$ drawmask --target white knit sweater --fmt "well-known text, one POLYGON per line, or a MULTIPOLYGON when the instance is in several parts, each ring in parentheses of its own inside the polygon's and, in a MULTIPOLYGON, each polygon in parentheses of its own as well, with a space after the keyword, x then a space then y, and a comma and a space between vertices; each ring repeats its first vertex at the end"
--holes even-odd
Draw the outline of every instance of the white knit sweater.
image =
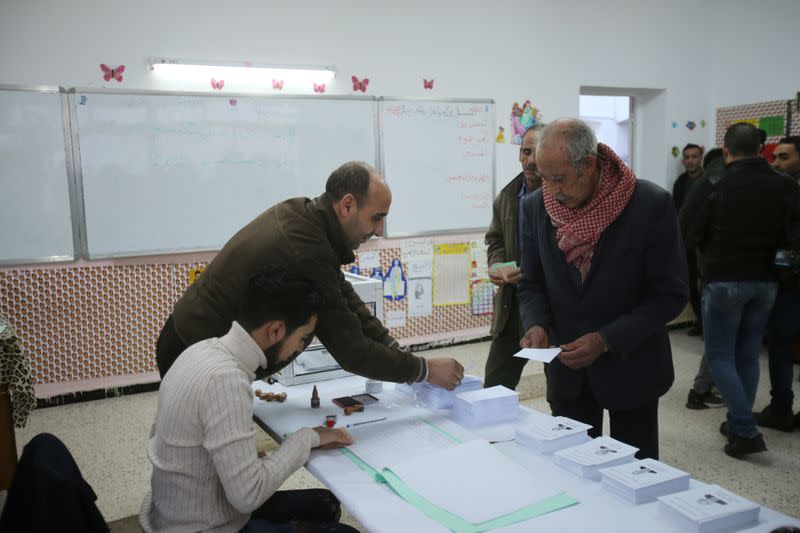
POLYGON ((279 448, 267 458, 259 459, 254 441, 252 380, 258 366, 266 367, 266 358, 251 336, 235 322, 226 336, 196 343, 180 355, 161 382, 157 412, 147 453, 153 465, 151 489, 141 508, 140 523, 146 532, 237 532, 248 520, 251 512, 263 504, 289 476, 308 460, 310 449, 319 445, 319 435, 309 427, 291 434, 279 448))

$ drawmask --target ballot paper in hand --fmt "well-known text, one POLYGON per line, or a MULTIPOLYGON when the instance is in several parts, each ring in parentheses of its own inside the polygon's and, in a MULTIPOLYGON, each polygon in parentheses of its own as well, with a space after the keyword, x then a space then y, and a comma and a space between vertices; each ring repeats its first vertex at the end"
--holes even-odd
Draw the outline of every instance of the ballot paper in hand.
POLYGON ((638 449, 606 436, 601 436, 583 444, 557 451, 553 455, 554 462, 563 468, 581 477, 596 480, 601 480, 600 469, 614 466, 631 462, 638 449))
POLYGON ((645 459, 601 470, 602 482, 604 488, 633 503, 642 503, 652 501, 661 496, 689 489, 690 477, 688 473, 679 470, 653 459, 645 459))
POLYGON ((537 349, 531 348, 523 348, 513 356, 516 357, 538 361, 545 363, 550 363, 562 350, 558 348, 537 349))
POLYGON ((528 447, 541 454, 549 454, 561 449, 575 446, 589 441, 588 431, 592 426, 564 417, 544 416, 529 420, 523 424, 516 427, 516 443, 528 447))
POLYGON ((699 533, 719 533, 737 530, 758 521, 760 506, 715 485, 708 485, 704 487, 659 497, 659 509, 661 514, 685 531, 693 531, 699 533))
POLYGON ((453 405, 452 416, 455 421, 465 426, 480 426, 505 422, 516 420, 519 416, 518 393, 503 386, 499 385, 494 387, 456 394, 453 405))

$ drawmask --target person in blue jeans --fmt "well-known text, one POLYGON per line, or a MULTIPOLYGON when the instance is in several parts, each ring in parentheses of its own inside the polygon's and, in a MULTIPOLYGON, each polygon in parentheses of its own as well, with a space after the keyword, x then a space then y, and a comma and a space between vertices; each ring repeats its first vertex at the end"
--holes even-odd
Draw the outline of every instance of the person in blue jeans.
POLYGON ((686 233, 687 245, 699 248, 703 257, 702 272, 704 287, 702 298, 705 350, 714 380, 728 408, 727 421, 721 424, 720 431, 729 439, 724 448, 725 454, 737 458, 767 450, 752 410, 759 380, 759 356, 766 325, 778 291, 775 257, 779 249, 797 249, 800 244, 800 189, 794 180, 778 173, 759 154, 762 142, 759 130, 750 124, 740 123, 727 128, 723 148, 726 170, 723 176, 715 179, 708 191, 708 197, 694 219, 689 221, 686 233))
MULTIPOLYGON (((793 260, 787 252, 784 258, 785 271, 781 273, 781 283, 767 328, 767 336, 769 355, 769 369, 771 389, 771 403, 756 415, 758 425, 788 432, 793 431, 796 426, 800 426, 800 412, 793 416, 793 401, 794 397, 792 389, 793 371, 792 344, 794 340, 800 333, 800 251, 794 250, 796 256, 793 260)), ((800 184, 800 135, 781 138, 773 153, 773 166, 777 170, 788 175, 800 184)))

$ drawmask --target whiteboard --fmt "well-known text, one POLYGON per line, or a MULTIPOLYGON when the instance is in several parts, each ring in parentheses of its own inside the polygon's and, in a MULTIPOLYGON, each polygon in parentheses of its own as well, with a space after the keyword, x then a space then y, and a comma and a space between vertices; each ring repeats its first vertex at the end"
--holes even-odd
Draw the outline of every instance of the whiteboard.
POLYGON ((3 203, 0 207, 0 264, 17 264, 72 260, 76 257, 71 218, 70 189, 71 170, 68 162, 65 135, 67 121, 65 96, 56 88, 28 89, 0 88, 0 197, 3 203))
POLYGON ((379 102, 381 137, 382 170, 392 191, 392 207, 387 218, 386 233, 391 237, 486 229, 491 221, 494 184, 494 103, 490 100, 455 101, 411 100, 382 98, 379 102))
POLYGON ((149 93, 106 93, 77 90, 72 101, 76 118, 78 153, 84 208, 87 257, 91 259, 188 251, 217 250, 237 231, 273 204, 297 196, 314 197, 322 193, 329 174, 345 161, 357 160, 377 164, 377 104, 375 98, 245 96, 149 93))

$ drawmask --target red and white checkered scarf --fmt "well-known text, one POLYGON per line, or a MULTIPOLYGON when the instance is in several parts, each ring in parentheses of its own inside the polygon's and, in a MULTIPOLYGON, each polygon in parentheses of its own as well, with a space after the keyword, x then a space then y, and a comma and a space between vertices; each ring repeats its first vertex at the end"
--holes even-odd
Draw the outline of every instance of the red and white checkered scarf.
POLYGON ((556 229, 556 236, 559 248, 565 255, 568 264, 572 264, 579 270, 582 281, 586 280, 596 246, 604 230, 621 214, 634 192, 636 177, 630 168, 606 145, 598 143, 598 160, 600 168, 600 181, 594 194, 589 203, 577 209, 569 209, 554 198, 547 186, 543 187, 544 205, 556 229))

